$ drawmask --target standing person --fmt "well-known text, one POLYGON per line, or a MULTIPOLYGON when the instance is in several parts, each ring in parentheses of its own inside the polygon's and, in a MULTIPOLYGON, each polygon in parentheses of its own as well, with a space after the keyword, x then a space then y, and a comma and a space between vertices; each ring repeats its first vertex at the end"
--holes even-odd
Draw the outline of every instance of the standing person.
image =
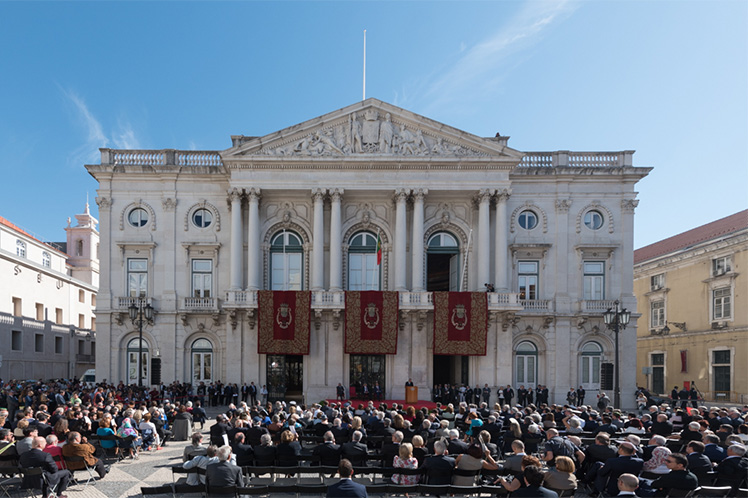
POLYGON ((576 403, 577 395, 576 391, 572 386, 567 393, 566 398, 568 404, 574 406, 576 406, 577 402, 576 403))
POLYGON ((483 401, 487 404, 489 403, 491 392, 491 390, 487 383, 484 386, 482 391, 483 401))
POLYGON ((505 401, 506 399, 506 404, 508 404, 511 408, 512 404, 512 400, 514 396, 514 391, 511 386, 512 385, 507 385, 505 389, 503 391, 505 401))
POLYGON ((675 406, 676 408, 679 397, 679 390, 677 385, 676 384, 671 392, 670 396, 672 403, 671 403, 674 408, 675 406))
POLYGON ((262 400, 262 405, 264 406, 267 404, 268 400, 268 390, 266 386, 267 385, 262 385, 260 392, 262 400))
POLYGON ((691 387, 689 393, 689 398, 691 402, 692 407, 694 408, 698 408, 698 392, 694 384, 692 382, 691 387))
POLYGON ((518 400, 518 404, 524 407, 527 403, 527 389, 523 386, 525 385, 520 385, 519 389, 517 391, 518 400))
POLYGON ((340 401, 344 401, 345 399, 345 389, 342 383, 338 383, 338 384, 336 388, 336 399, 340 401))
POLYGON ((241 387, 241 397, 242 401, 246 403, 248 401, 249 395, 249 386, 248 386, 245 381, 241 387))
MULTIPOLYGON (((476 385, 473 392, 474 396, 474 400, 473 402, 477 405, 479 405, 481 401, 481 395, 482 391, 478 383, 476 385)), ((490 395, 490 388, 488 391, 489 397, 490 395)), ((485 401, 486 404, 488 404, 488 401, 485 401)))
POLYGON ((250 382, 249 391, 250 401, 252 406, 255 406, 257 403, 257 399, 258 389, 254 382, 250 382))
POLYGON ((578 405, 583 405, 584 403, 586 392, 584 388, 580 385, 576 392, 577 404, 578 405))
POLYGON ((687 390, 684 385, 684 387, 678 392, 678 397, 680 401, 680 407, 685 411, 688 405, 689 395, 690 395, 689 390, 687 390))

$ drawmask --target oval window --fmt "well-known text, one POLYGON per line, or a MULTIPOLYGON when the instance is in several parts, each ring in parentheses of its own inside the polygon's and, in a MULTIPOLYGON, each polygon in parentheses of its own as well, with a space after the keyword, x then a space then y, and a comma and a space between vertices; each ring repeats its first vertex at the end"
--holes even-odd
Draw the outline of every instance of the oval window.
POLYGON ((195 226, 199 228, 205 228, 211 225, 212 221, 212 213, 208 209, 203 208, 196 210, 193 214, 192 219, 195 226))
POLYGON ((603 216, 599 211, 593 210, 586 213, 584 217, 584 222, 587 227, 592 230, 596 230, 600 229, 603 225, 603 216))
POLYGON ((529 210, 525 210, 520 213, 518 220, 519 225, 524 229, 529 230, 534 229, 537 225, 538 220, 537 216, 534 212, 529 210))
POLYGON ((148 221, 148 214, 146 210, 142 208, 136 208, 131 210, 128 216, 128 222, 134 227, 141 227, 145 225, 148 221))

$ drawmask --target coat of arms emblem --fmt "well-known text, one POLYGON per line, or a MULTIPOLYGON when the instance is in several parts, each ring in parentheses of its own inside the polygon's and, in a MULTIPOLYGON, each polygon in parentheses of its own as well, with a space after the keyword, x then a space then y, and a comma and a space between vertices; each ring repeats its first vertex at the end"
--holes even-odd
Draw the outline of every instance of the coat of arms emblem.
POLYGON ((292 321, 292 314, 290 305, 287 303, 281 303, 276 315, 276 321, 279 326, 283 329, 287 329, 290 325, 292 321))
POLYGON ((465 307, 464 305, 459 304, 454 307, 451 317, 451 322, 454 327, 458 330, 463 330, 467 326, 468 322, 468 318, 465 307))
POLYGON ((369 329, 373 329, 380 323, 380 318, 379 311, 377 307, 374 303, 369 303, 365 311, 363 318, 364 323, 369 329))

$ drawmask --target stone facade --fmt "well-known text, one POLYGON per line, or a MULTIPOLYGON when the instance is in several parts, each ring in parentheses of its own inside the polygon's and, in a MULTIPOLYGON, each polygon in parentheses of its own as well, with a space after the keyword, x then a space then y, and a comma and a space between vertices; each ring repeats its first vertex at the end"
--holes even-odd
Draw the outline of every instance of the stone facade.
MULTIPOLYGON (((400 291, 400 330, 397 353, 386 357, 381 372, 387 398, 404 399, 404 382, 411 377, 425 400, 440 371, 434 367, 431 289, 483 291, 487 282, 496 288, 488 295, 490 319, 487 356, 449 359, 450 380, 495 387, 502 384, 549 385, 552 400, 562 400, 570 385, 586 384, 593 392, 599 385, 599 362, 612 359, 614 342, 602 323, 602 314, 616 299, 635 310, 632 282, 635 184, 651 170, 632 166, 632 152, 520 152, 507 146, 508 137, 481 138, 374 99, 367 100, 263 137, 232 136, 232 147, 222 151, 128 150, 102 149, 101 164, 86 167, 99 182, 98 202, 102 229, 102 278, 97 311, 100 324, 97 356, 104 378, 134 380, 133 341, 138 333, 127 317, 127 306, 140 295, 152 303, 158 314, 143 332, 148 355, 162 358, 162 381, 213 380, 266 383, 271 361, 257 353, 257 290, 293 287, 312 290, 313 319, 310 354, 303 358, 303 393, 308 401, 334 396, 337 383, 349 384, 353 369, 351 357, 343 352, 344 293, 363 278, 353 238, 363 232, 382 239, 382 260, 373 289, 400 291), (132 288, 132 278, 141 279, 142 287, 132 288)), ((622 339, 622 392, 633 392, 635 381, 635 318, 622 339)))
POLYGON ((0 379, 40 379, 81 377, 86 370, 94 367, 95 360, 96 326, 94 312, 98 282, 98 241, 97 220, 91 216, 86 205, 85 212, 76 216, 77 223, 72 226, 68 218, 67 242, 62 244, 47 244, 0 216, 0 338, 0 354, 2 358, 0 379))
POLYGON ((638 330, 637 345, 638 364, 642 367, 637 373, 637 382, 660 394, 669 395, 674 386, 694 383, 706 400, 739 403, 748 403, 748 377, 739 365, 748 355, 748 309, 745 305, 748 294, 748 279, 745 274, 748 263, 748 214, 747 210, 642 248, 636 251, 634 288, 643 324, 638 330))

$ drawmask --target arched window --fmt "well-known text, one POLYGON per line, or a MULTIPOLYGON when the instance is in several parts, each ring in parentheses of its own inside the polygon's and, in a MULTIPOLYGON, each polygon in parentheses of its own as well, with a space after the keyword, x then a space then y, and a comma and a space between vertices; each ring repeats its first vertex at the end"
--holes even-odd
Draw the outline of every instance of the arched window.
POLYGON ((42 253, 42 265, 45 267, 51 267, 51 254, 46 251, 42 253))
POLYGON ((452 234, 445 232, 439 232, 432 235, 429 239, 427 246, 427 291, 456 291, 460 290, 459 279, 461 271, 459 257, 459 245, 456 238, 452 234))
POLYGON ((203 382, 212 382, 213 351, 213 347, 210 341, 201 338, 194 341, 191 346, 192 366, 192 377, 193 385, 203 382))
POLYGON ((26 243, 20 240, 17 240, 17 256, 25 258, 26 256, 26 243))
POLYGON ((602 361, 603 349, 598 342, 591 341, 585 343, 582 347, 580 353, 580 369, 579 382, 585 390, 599 390, 600 386, 600 366, 602 361))
POLYGON ((296 234, 292 232, 283 230, 273 237, 270 250, 271 256, 270 266, 271 284, 271 290, 302 290, 303 260, 303 246, 300 237, 296 234))
POLYGON ((353 291, 380 290, 380 277, 379 266, 377 263, 377 240, 376 236, 368 232, 359 232, 350 239, 348 251, 348 289, 353 291))
POLYGON ((76 245, 76 256, 83 256, 83 241, 81 240, 77 240, 76 245))
POLYGON ((150 385, 150 380, 148 376, 149 356, 149 347, 147 342, 143 339, 142 346, 142 355, 139 359, 139 338, 134 338, 127 343, 127 384, 137 384, 139 379, 138 372, 140 367, 143 383, 145 385, 150 385))
POLYGON ((515 353, 515 386, 523 385, 527 388, 531 387, 535 388, 537 381, 537 363, 538 351, 536 345, 528 341, 524 341, 517 345, 515 353))

